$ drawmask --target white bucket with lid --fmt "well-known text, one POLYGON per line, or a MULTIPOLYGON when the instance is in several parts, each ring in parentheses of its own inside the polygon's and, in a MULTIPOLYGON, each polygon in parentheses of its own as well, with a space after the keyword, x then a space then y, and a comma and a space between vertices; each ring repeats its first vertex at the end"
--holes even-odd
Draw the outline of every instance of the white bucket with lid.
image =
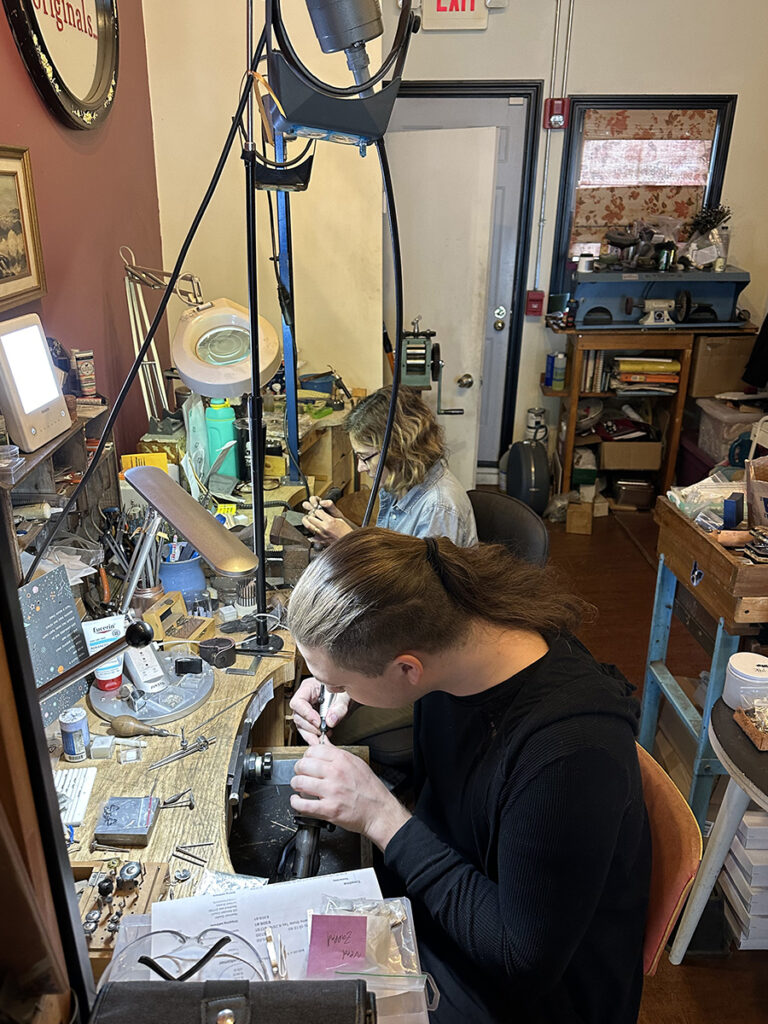
POLYGON ((730 707, 735 710, 743 706, 741 697, 745 688, 763 690, 761 694, 750 694, 750 696, 763 696, 768 698, 768 657, 749 652, 737 652, 729 658, 722 696, 725 703, 730 707))

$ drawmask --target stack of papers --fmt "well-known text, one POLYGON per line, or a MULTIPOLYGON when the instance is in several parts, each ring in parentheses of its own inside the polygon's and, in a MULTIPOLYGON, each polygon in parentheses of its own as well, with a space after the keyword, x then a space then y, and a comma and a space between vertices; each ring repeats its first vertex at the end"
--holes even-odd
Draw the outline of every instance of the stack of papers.
POLYGON ((304 977, 309 945, 308 911, 323 912, 328 895, 343 899, 381 899, 381 890, 372 867, 348 872, 320 876, 265 886, 260 889, 163 901, 152 905, 152 931, 173 930, 188 936, 196 936, 209 928, 223 929, 249 942, 268 964, 266 929, 270 928, 276 942, 280 941, 285 950, 287 978, 296 980, 304 977))

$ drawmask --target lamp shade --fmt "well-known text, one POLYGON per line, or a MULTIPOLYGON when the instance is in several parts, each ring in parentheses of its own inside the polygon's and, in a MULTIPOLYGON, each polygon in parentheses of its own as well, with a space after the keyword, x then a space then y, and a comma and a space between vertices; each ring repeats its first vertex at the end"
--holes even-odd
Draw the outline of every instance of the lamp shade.
MULTIPOLYGON (((195 393, 214 399, 236 399, 251 392, 250 325, 248 309, 223 298, 186 311, 180 318, 171 345, 172 359, 183 382, 195 393)), ((282 358, 280 345, 276 331, 266 319, 259 316, 259 340, 260 386, 267 384, 278 370, 282 358)))
POLYGON ((238 577, 254 572, 259 566, 258 558, 251 550, 216 520, 187 492, 159 467, 151 466, 137 466, 125 471, 125 478, 146 501, 185 538, 214 569, 218 574, 228 577, 238 577))

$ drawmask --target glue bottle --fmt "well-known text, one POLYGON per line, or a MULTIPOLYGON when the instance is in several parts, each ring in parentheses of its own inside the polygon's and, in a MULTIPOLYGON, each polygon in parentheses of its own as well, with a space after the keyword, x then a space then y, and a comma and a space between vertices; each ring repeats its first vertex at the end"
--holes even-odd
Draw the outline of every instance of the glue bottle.
MULTIPOLYGON (((224 445, 236 439, 235 414, 227 399, 215 399, 210 402, 205 414, 210 464, 214 463, 224 445)), ((236 446, 232 446, 218 471, 222 475, 238 479, 238 470, 236 446)))

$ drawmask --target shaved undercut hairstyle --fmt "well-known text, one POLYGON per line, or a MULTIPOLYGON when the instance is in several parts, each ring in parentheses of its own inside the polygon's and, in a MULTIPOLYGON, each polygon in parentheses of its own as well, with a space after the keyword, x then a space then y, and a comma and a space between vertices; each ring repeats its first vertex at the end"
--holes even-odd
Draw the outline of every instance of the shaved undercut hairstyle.
MULTIPOLYGON (((398 391, 394 421, 385 466, 392 474, 391 480, 384 486, 398 497, 402 497, 411 488, 423 482, 429 470, 439 461, 444 461, 447 455, 444 433, 431 409, 425 403, 417 390, 402 385, 398 391)), ((344 425, 354 443, 380 451, 384 438, 391 396, 391 387, 384 387, 361 400, 345 418, 344 425)))
POLYGON ((376 677, 397 655, 410 651, 434 653, 462 644, 473 620, 517 630, 535 631, 548 638, 575 631, 584 615, 594 610, 586 602, 563 589, 559 577, 551 570, 520 561, 501 545, 458 547, 445 538, 418 538, 378 528, 365 528, 342 537, 310 563, 290 596, 287 625, 297 642, 306 647, 324 649, 340 667, 376 677))

